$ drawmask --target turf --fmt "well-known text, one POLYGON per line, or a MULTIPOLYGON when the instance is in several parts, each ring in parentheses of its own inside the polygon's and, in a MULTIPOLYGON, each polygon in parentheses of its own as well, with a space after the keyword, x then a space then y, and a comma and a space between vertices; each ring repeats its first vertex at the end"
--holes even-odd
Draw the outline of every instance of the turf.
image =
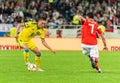
MULTIPOLYGON (((119 52, 107 52, 109 53, 100 52, 100 59, 99 66, 100 64, 102 71, 103 69, 103 73, 99 74, 96 70, 92 69, 89 61, 88 57, 84 56, 81 52, 82 51, 57 51, 57 54, 55 55, 53 54, 49 51, 42 51, 42 57, 41 64, 41 68, 45 70, 44 72, 29 72, 27 69, 27 68, 24 63, 23 58, 22 51, 17 50, 15 51, 0 51, 0 83, 120 83, 120 79, 119 81, 120 75, 120 57, 119 52)), ((31 51, 30 53, 30 62, 34 63, 34 56, 35 56, 31 51)))

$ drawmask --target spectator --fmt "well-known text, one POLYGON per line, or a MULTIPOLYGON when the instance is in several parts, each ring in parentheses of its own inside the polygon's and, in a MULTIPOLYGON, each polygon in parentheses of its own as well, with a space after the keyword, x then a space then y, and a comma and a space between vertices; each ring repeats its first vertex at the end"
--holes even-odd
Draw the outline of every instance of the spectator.
POLYGON ((62 38, 62 31, 60 26, 56 31, 56 35, 58 36, 55 37, 59 38, 62 38))
MULTIPOLYGON (((21 14, 23 13, 25 18, 27 19, 29 17, 35 18, 37 21, 41 14, 42 14, 46 13, 49 20, 47 21, 52 20, 54 24, 54 20, 55 21, 62 17, 62 18, 66 24, 68 24, 72 22, 72 18, 73 20, 76 13, 77 14, 79 13, 85 17, 88 12, 92 12, 94 13, 94 17, 96 20, 96 21, 100 22, 104 21, 111 20, 112 24, 119 24, 120 10, 120 3, 119 1, 111 0, 79 0, 38 0, 40 1, 36 0, 2 0, 2 2, 0 2, 0 12, 1 16, 0 19, 0 23, 4 22, 3 21, 7 23, 20 22, 22 20, 23 16, 22 14, 19 19, 18 13, 20 12, 21 14), (55 16, 56 13, 56 19, 53 19, 55 16), (12 21, 9 20, 12 19, 12 21), (48 3, 46 2, 48 1, 48 3), (6 17, 3 17, 4 16, 6 17)), ((79 24, 78 21, 77 24, 79 24)), ((75 24, 77 23, 72 23, 75 24)))
POLYGON ((72 20, 73 25, 79 25, 79 22, 78 15, 79 17, 78 12, 75 12, 75 15, 73 17, 73 22, 72 20))
POLYGON ((12 28, 10 28, 10 37, 14 37, 16 34, 16 28, 14 23, 12 28))
POLYGON ((80 38, 81 36, 81 29, 79 29, 77 30, 77 34, 76 38, 80 38))
POLYGON ((45 38, 49 38, 50 36, 50 32, 48 28, 47 27, 45 34, 45 38))

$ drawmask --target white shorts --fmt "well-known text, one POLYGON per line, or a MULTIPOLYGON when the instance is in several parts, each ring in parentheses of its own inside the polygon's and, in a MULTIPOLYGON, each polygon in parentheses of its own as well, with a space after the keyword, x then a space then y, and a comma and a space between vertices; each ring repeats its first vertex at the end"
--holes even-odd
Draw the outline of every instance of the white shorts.
POLYGON ((82 48, 82 53, 85 55, 92 57, 97 57, 98 59, 99 55, 98 49, 97 45, 89 45, 81 44, 82 48))

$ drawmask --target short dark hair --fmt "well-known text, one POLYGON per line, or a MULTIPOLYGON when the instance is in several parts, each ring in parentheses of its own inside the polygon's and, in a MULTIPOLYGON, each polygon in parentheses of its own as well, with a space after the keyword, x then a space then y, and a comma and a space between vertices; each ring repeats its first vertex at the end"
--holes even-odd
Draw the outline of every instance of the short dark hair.
POLYGON ((90 18, 94 18, 94 16, 92 12, 90 12, 86 15, 90 18))
POLYGON ((40 17, 40 19, 45 20, 47 19, 47 14, 43 13, 45 14, 41 14, 40 17))

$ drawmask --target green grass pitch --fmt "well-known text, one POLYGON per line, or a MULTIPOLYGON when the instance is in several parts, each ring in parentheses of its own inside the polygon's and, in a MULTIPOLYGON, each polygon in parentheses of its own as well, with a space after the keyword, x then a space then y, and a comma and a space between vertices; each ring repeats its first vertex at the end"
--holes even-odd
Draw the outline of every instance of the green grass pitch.
MULTIPOLYGON (((57 54, 55 55, 53 54, 49 51, 42 51, 42 57, 41 64, 41 68, 45 70, 44 72, 29 72, 26 67, 23 60, 23 55, 22 51, 17 50, 15 51, 0 51, 0 83, 120 83, 120 52, 107 52, 109 53, 104 52, 100 52, 100 58, 99 65, 100 65, 103 72, 104 73, 99 74, 96 70, 91 68, 91 65, 89 59, 80 52, 82 51, 57 51, 57 54)), ((31 51, 30 53, 30 62, 34 63, 34 56, 35 56, 31 51)))

